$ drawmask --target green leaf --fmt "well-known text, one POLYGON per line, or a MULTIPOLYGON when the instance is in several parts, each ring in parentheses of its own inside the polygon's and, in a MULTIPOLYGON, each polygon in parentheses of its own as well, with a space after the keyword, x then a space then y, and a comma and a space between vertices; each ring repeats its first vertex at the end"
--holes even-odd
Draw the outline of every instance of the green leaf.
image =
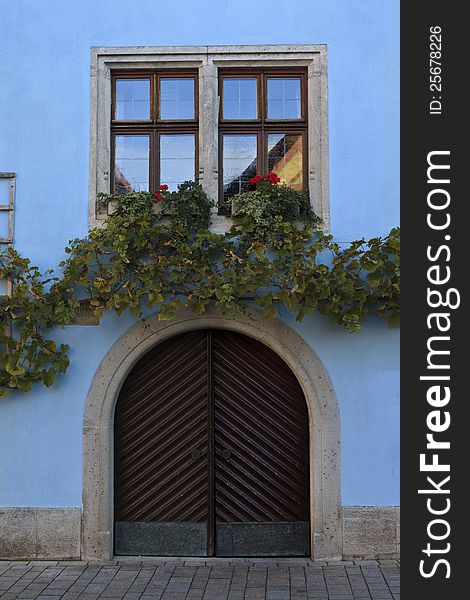
POLYGON ((48 340, 48 341, 44 343, 44 350, 50 354, 56 354, 57 350, 55 342, 52 340, 48 340))
MULTIPOLYGON (((31 391, 32 387, 32 381, 33 380, 29 379, 20 378, 18 381, 18 386, 23 390, 21 391, 27 392, 31 391)), ((1 397, 1 393, 0 391, 0 395, 1 397)))
POLYGON ((18 363, 7 363, 5 366, 5 370, 11 375, 13 376, 22 375, 26 372, 24 368, 19 366, 18 363))
POLYGON ((163 304, 165 305, 162 305, 157 313, 157 316, 158 320, 169 320, 175 317, 176 315, 176 310, 172 305, 168 304, 163 304))
POLYGON ((275 305, 272 305, 272 306, 265 308, 263 312, 266 319, 273 319, 277 317, 278 315, 278 313, 275 305))
POLYGON ((41 372, 42 381, 46 387, 51 387, 54 383, 56 375, 56 371, 54 367, 50 367, 50 368, 41 372))
POLYGON ((151 307, 155 305, 164 301, 164 298, 162 294, 158 292, 150 292, 148 295, 148 305, 151 307))

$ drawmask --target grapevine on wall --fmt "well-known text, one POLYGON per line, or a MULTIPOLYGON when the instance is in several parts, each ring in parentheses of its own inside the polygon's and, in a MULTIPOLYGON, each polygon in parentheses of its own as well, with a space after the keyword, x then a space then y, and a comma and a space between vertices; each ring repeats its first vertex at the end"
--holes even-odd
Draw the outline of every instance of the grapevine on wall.
POLYGON ((263 309, 266 318, 276 318, 280 306, 287 307, 299 320, 316 310, 351 332, 359 331, 365 315, 376 314, 393 326, 399 325, 400 231, 396 227, 385 238, 359 239, 344 247, 319 228, 319 221, 310 208, 307 194, 281 185, 273 173, 252 181, 251 188, 233 198, 233 225, 228 232, 219 234, 209 231, 211 203, 198 183, 184 182, 175 193, 163 185, 158 193, 134 192, 118 196, 101 195, 100 204, 113 206, 114 210, 103 227, 92 229, 86 238, 72 240, 66 250, 67 258, 59 264, 59 271, 49 270, 43 274, 11 247, 0 253, 0 276, 13 282, 12 296, 0 296, 0 396, 6 396, 9 390, 29 391, 35 381, 51 387, 58 373, 65 373, 69 364, 67 344, 57 346, 53 338, 53 328, 73 323, 84 304, 99 317, 107 310, 121 314, 127 310, 138 318, 151 308, 160 320, 172 319, 182 307, 202 316, 211 304, 226 316, 235 317, 246 309, 247 301, 254 301, 263 309))

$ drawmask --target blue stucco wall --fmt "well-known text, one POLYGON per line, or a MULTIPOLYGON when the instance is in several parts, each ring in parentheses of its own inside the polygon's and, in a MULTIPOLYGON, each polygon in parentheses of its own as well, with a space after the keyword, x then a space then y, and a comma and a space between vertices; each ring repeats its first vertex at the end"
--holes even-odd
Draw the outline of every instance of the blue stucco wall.
MULTIPOLYGON (((15 247, 44 269, 55 265, 63 256, 63 249, 70 238, 85 235, 87 223, 89 136, 89 49, 93 46, 292 43, 324 43, 328 45, 331 217, 332 231, 340 241, 386 233, 398 222, 398 115, 399 108, 398 53, 399 47, 398 0, 298 0, 293 3, 277 0, 240 0, 236 2, 220 0, 161 2, 154 0, 82 0, 78 2, 18 0, 13 3, 0 0, 0 9, 9 16, 0 22, 0 171, 16 171, 17 179, 15 247)), ((0 506, 81 506, 81 444, 83 401, 97 365, 110 346, 133 322, 131 318, 107 315, 99 328, 71 327, 57 334, 72 346, 70 371, 50 390, 36 389, 28 395, 15 395, 0 402, 0 506)), ((371 317, 360 335, 348 334, 317 315, 293 325, 319 354, 331 376, 340 405, 342 428, 342 503, 357 505, 394 505, 399 503, 398 476, 398 333, 371 317)))

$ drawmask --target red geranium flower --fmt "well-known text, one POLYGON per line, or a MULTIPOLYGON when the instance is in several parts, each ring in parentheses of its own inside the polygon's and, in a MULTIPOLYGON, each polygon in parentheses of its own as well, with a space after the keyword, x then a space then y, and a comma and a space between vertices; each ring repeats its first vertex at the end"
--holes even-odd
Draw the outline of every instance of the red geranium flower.
POLYGON ((161 184, 160 186, 160 190, 163 191, 169 190, 168 189, 168 185, 166 184, 161 184))
POLYGON ((267 173, 264 179, 272 183, 278 183, 280 182, 280 178, 273 172, 272 171, 267 173))
POLYGON ((157 200, 158 201, 159 201, 163 200, 163 196, 159 193, 158 192, 154 192, 153 195, 157 200))
POLYGON ((259 175, 257 175, 253 177, 249 180, 250 185, 252 185, 261 181, 262 181, 262 177, 259 175))

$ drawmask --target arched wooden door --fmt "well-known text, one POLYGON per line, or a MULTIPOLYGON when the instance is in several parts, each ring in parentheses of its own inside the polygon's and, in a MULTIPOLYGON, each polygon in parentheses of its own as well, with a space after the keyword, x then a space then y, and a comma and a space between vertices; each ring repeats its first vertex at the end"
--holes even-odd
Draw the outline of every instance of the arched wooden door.
POLYGON ((309 554, 309 479, 308 416, 304 396, 297 380, 286 364, 271 349, 247 336, 222 330, 190 332, 163 342, 143 357, 130 373, 119 395, 115 415, 115 553, 122 555, 296 556, 309 554))

